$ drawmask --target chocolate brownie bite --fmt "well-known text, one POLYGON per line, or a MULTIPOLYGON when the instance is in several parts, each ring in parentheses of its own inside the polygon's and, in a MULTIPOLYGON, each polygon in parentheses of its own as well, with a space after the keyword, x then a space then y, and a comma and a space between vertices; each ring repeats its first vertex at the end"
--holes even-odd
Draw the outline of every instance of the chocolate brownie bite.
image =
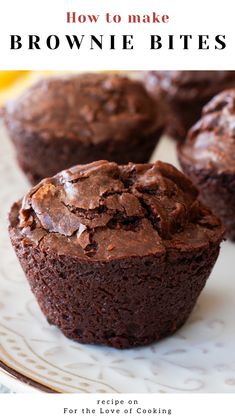
POLYGON ((42 181, 36 186, 19 202, 13 205, 10 215, 10 238, 34 294, 49 323, 58 326, 67 337, 82 343, 103 344, 119 348, 124 348, 151 343, 173 333, 184 324, 208 278, 217 258, 224 231, 219 220, 197 201, 197 190, 186 177, 171 165, 160 162, 152 164, 130 164, 121 166, 104 160, 86 165, 77 166, 42 181))
POLYGON ((228 88, 235 87, 235 71, 152 71, 147 73, 145 83, 148 91, 155 97, 157 101, 161 100, 165 102, 167 118, 166 119, 166 134, 176 139, 184 140, 188 131, 197 121, 200 117, 203 106, 217 94, 223 90, 228 88))
POLYGON ((4 120, 11 138, 16 148, 18 162, 30 181, 34 184, 43 178, 51 176, 76 164, 82 164, 101 159, 105 159, 119 163, 125 164, 131 161, 142 163, 148 161, 163 130, 163 125, 160 104, 156 104, 146 91, 141 83, 122 76, 105 73, 101 74, 96 73, 92 74, 84 74, 44 79, 34 85, 15 101, 6 104, 4 120))
POLYGON ((178 151, 178 156, 182 167, 184 171, 198 188, 200 192, 200 197, 203 202, 210 207, 213 211, 222 221, 226 229, 227 236, 232 240, 235 240, 235 134, 235 89, 222 92, 210 101, 203 109, 202 117, 196 125, 190 130, 185 144, 179 146, 178 151))

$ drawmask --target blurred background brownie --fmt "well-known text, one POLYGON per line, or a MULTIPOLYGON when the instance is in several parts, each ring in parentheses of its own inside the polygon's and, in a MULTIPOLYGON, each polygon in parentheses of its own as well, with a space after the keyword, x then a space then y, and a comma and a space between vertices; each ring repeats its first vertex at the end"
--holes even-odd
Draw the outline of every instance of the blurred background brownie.
POLYGON ((44 180, 28 192, 22 201, 13 205, 10 215, 10 234, 13 245, 33 291, 42 310, 50 323, 58 326, 67 337, 82 343, 104 344, 119 348, 148 344, 173 333, 186 321, 216 261, 224 232, 220 222, 207 208, 202 206, 197 199, 197 190, 188 179, 171 165, 160 162, 152 164, 130 164, 122 167, 104 160, 83 166, 81 165, 44 180))
POLYGON ((59 171, 79 163, 87 163, 94 160, 105 159, 125 164, 130 161, 147 163, 161 134, 163 125, 161 108, 148 94, 141 83, 118 75, 93 73, 58 77, 41 80, 26 91, 16 100, 6 104, 4 119, 10 135, 16 148, 18 161, 21 167, 31 182, 35 183, 45 177, 51 176, 59 171))
POLYGON ((157 101, 161 100, 165 102, 167 118, 166 133, 173 138, 184 140, 187 132, 200 117, 203 106, 217 94, 221 91, 228 88, 235 87, 235 71, 151 71, 146 74, 145 83, 148 91, 155 97, 157 101))
POLYGON ((190 130, 186 142, 178 147, 179 160, 184 171, 198 188, 200 192, 201 200, 211 208, 215 214, 219 216, 226 227, 227 235, 230 239, 235 240, 235 89, 222 92, 214 98, 204 107, 202 117, 196 125, 190 130))

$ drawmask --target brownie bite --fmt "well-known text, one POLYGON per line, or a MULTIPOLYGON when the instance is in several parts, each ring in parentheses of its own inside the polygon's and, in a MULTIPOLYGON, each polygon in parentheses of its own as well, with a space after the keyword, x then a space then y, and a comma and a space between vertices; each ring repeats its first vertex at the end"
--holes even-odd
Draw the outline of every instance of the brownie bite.
POLYGON ((42 181, 36 186, 19 202, 13 205, 10 215, 10 238, 34 294, 49 323, 58 326, 67 337, 82 343, 103 344, 121 348, 149 344, 175 332, 187 319, 216 261, 224 231, 219 220, 197 201, 197 190, 187 178, 171 165, 160 162, 152 164, 130 164, 121 166, 104 160, 86 165, 77 166, 42 181))
POLYGON ((184 140, 189 129, 200 117, 203 106, 217 94, 223 90, 228 88, 235 87, 235 71, 151 71, 146 74, 145 83, 148 91, 155 97, 157 101, 161 100, 165 102, 166 108, 166 128, 165 130, 166 134, 176 139, 184 140))
POLYGON ((202 117, 199 121, 189 132, 186 142, 178 147, 178 154, 179 160, 184 171, 198 188, 200 192, 200 197, 203 202, 210 207, 213 211, 222 221, 226 229, 227 236, 231 239, 235 240, 235 143, 235 89, 222 92, 214 98, 204 107, 202 117))
POLYGON ((125 164, 131 161, 142 163, 148 161, 163 130, 162 114, 160 104, 156 104, 146 91, 141 83, 119 75, 93 73, 95 74, 84 74, 44 79, 34 85, 15 101, 7 104, 5 108, 4 120, 10 136, 16 148, 18 162, 30 181, 34 184, 43 178, 51 176, 76 164, 82 164, 101 159, 105 159, 119 163, 125 164))

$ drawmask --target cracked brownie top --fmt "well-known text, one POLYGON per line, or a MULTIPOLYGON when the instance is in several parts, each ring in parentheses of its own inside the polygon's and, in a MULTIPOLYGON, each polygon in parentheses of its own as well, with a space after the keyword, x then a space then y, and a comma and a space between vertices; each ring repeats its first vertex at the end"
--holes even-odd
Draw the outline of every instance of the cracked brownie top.
POLYGON ((180 158, 189 162, 194 166, 199 168, 211 170, 215 169, 219 173, 225 172, 234 174, 235 170, 235 89, 229 89, 231 90, 226 90, 217 95, 205 106, 204 106, 201 119, 192 127, 185 142, 181 145, 179 147, 180 158))
POLYGON ((35 84, 21 95, 17 100, 7 103, 4 113, 4 119, 7 126, 14 135, 37 135, 46 141, 67 138, 87 144, 98 144, 110 140, 119 142, 129 139, 130 135, 138 136, 151 134, 163 126, 161 107, 150 97, 141 83, 137 81, 131 80, 126 77, 106 73, 102 74, 94 73, 50 78, 41 80, 35 84))
POLYGON ((149 91, 152 89, 161 89, 167 93, 171 97, 181 101, 191 102, 191 100, 202 100, 200 99, 211 97, 220 91, 231 87, 235 85, 235 71, 151 71, 147 73, 146 79, 149 91))
POLYGON ((213 240, 218 240, 218 235, 223 235, 223 229, 218 219, 211 214, 209 210, 201 205, 197 199, 197 191, 190 181, 180 172, 171 165, 159 161, 152 164, 136 164, 130 163, 124 167, 103 160, 86 165, 79 165, 64 171, 53 177, 43 180, 27 194, 21 202, 16 204, 11 216, 11 225, 21 237, 25 246, 31 245, 37 246, 45 252, 49 249, 60 254, 67 254, 81 258, 88 258, 98 260, 149 255, 154 254, 163 254, 172 247, 183 251, 202 246, 213 240))

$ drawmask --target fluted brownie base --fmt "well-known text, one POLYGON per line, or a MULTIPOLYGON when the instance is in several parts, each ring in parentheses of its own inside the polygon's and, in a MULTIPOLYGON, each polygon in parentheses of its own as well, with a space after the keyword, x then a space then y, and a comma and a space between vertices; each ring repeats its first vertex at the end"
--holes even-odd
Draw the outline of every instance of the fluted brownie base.
POLYGON ((169 99, 169 111, 168 118, 165 130, 165 134, 177 140, 181 140, 181 141, 185 140, 188 131, 197 121, 200 118, 203 106, 207 103, 207 99, 200 101, 195 101, 190 104, 186 102, 174 101, 169 99))
POLYGON ((165 255, 125 258, 110 261, 82 261, 77 258, 61 255, 24 244, 14 229, 10 228, 11 240, 29 282, 31 288, 39 304, 49 323, 58 326, 67 337, 82 343, 103 344, 118 348, 126 348, 149 344, 175 332, 187 319, 190 314, 218 256, 219 248, 219 242, 187 251, 170 249, 165 255))
POLYGON ((97 144, 84 144, 78 141, 65 139, 58 139, 48 142, 37 136, 28 137, 23 135, 20 138, 12 137, 16 149, 18 162, 21 168, 24 172, 31 183, 35 184, 44 178, 52 176, 64 169, 71 167, 77 164, 85 164, 93 161, 106 159, 107 160, 116 162, 120 164, 126 164, 130 162, 141 163, 147 163, 149 160, 159 140, 162 133, 162 127, 147 137, 138 137, 132 138, 130 142, 123 141, 118 142, 109 141, 97 144))
POLYGON ((200 193, 200 200, 209 207, 221 220, 226 229, 226 236, 235 242, 235 214, 234 210, 235 206, 235 175, 227 173, 216 173, 214 170, 200 169, 185 161, 179 151, 179 160, 182 168, 185 173, 197 187, 200 193))

